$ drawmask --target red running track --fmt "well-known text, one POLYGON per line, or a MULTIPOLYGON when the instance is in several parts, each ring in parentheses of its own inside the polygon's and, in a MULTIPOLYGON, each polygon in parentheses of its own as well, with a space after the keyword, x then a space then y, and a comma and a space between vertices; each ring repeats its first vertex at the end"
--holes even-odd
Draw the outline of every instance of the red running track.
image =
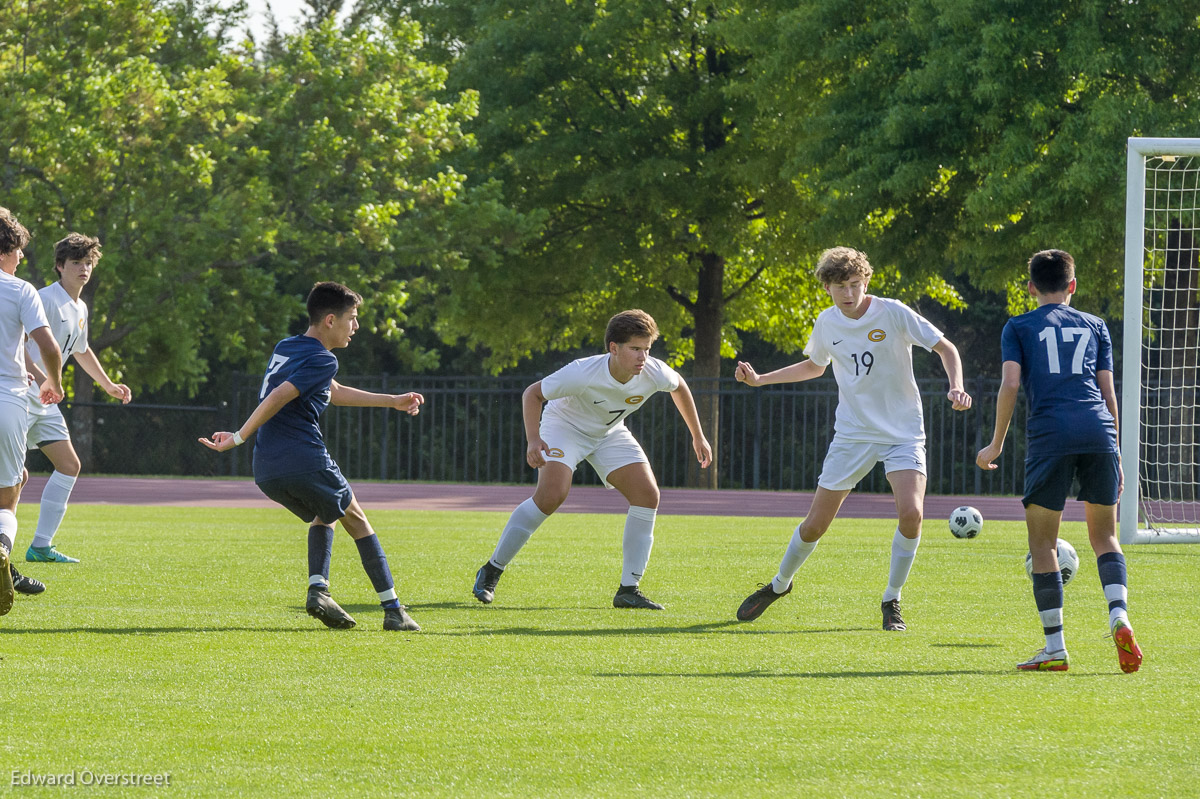
MULTIPOLYGON (((189 479, 82 476, 71 495, 71 503, 211 507, 275 507, 249 479, 189 479)), ((366 509, 489 511, 509 511, 532 494, 532 486, 473 484, 434 484, 397 482, 354 484, 355 495, 366 509)), ((801 518, 807 513, 813 494, 809 492, 680 489, 667 487, 661 493, 660 513, 678 515, 751 516, 801 518)), ((924 507, 927 519, 947 518, 953 509, 966 503, 979 509, 987 520, 1023 520, 1024 514, 1018 497, 928 496, 924 507)), ((619 493, 596 486, 575 486, 559 512, 583 513, 624 513, 627 507, 619 493)), ((896 513, 890 494, 850 494, 839 515, 854 518, 890 518, 896 513)), ((22 502, 37 503, 47 477, 32 476, 22 495, 22 502)), ((1083 521, 1083 504, 1072 500, 1067 503, 1064 520, 1083 521)))

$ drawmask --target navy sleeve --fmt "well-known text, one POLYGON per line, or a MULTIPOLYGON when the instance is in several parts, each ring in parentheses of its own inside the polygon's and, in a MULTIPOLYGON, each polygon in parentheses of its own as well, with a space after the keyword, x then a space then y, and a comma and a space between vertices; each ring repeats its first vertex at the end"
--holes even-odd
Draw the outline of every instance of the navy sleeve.
POLYGON ((1111 338, 1106 324, 1100 320, 1098 327, 1098 346, 1096 368, 1097 371, 1113 371, 1113 359, 1111 338))
POLYGON ((285 379, 298 389, 302 396, 327 387, 338 372, 338 360, 331 354, 327 352, 303 359, 285 379))
POLYGON ((1002 361, 1012 361, 1024 366, 1021 344, 1013 320, 1009 320, 1003 328, 1001 345, 1002 353, 1002 361))

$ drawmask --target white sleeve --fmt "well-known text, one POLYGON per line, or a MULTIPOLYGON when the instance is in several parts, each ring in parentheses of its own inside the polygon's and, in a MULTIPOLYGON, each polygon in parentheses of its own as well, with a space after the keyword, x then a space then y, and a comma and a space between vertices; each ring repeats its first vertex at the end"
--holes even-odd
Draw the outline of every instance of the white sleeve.
POLYGON ((942 331, 916 312, 903 303, 897 303, 896 307, 899 312, 899 320, 907 338, 913 343, 918 345, 927 350, 931 350, 943 336, 942 331))
POLYGON ((674 369, 664 362, 656 360, 657 369, 654 375, 655 382, 657 390, 662 391, 671 392, 679 388, 682 381, 680 376, 674 369))
POLYGON ((542 379, 541 384, 543 397, 549 400, 570 396, 580 393, 584 387, 581 383, 581 361, 576 360, 570 363, 542 379))
POLYGON ((822 322, 823 314, 817 318, 803 352, 806 356, 819 366, 824 367, 830 363, 832 356, 826 344, 822 322))
POLYGON ((31 284, 26 283, 21 289, 20 304, 20 310, 21 322, 27 334, 39 328, 49 326, 40 296, 31 284))

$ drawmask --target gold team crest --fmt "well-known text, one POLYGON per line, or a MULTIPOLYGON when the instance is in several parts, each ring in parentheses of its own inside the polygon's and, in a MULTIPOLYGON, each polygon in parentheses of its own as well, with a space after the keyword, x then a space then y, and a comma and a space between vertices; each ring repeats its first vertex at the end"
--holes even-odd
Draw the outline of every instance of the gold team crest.
POLYGON ((886 337, 886 333, 881 329, 874 329, 869 332, 867 336, 870 341, 875 342, 883 341, 886 337))

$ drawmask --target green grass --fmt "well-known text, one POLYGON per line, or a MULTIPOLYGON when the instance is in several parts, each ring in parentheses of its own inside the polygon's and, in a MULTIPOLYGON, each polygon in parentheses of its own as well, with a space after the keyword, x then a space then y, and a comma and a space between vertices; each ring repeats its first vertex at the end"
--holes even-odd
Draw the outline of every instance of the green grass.
MULTIPOLYGON (((620 569, 621 517, 558 514, 539 531, 502 579, 494 606, 480 606, 468 592, 475 570, 491 551, 504 514, 373 512, 404 601, 425 630, 418 634, 388 634, 351 540, 339 532, 333 560, 333 593, 360 621, 353 631, 328 631, 304 615, 305 531, 280 510, 154 509, 74 505, 57 544, 85 561, 77 566, 30 564, 23 569, 51 585, 40 598, 21 597, 0 624, 2 748, 6 768, 17 773, 170 773, 171 789, 104 788, 108 795, 265 796, 908 796, 1035 797, 1196 796, 1200 779, 1199 547, 1131 547, 1131 614, 1148 661, 1138 675, 1122 675, 1107 630, 1107 613, 1082 525, 1064 526, 1081 556, 1081 572, 1067 589, 1066 632, 1073 663, 1068 673, 1017 674, 1012 667, 1043 643, 1023 565, 1024 526, 991 521, 974 541, 957 541, 931 520, 904 597, 908 633, 887 635, 877 628, 892 522, 839 520, 800 573, 795 591, 751 625, 732 621, 739 601, 773 573, 792 529, 788 519, 660 517, 645 591, 669 607, 661 614, 611 609, 620 569)), ((36 508, 22 506, 19 554, 29 542, 36 508)), ((62 795, 63 788, 15 787, 16 796, 62 795)))

